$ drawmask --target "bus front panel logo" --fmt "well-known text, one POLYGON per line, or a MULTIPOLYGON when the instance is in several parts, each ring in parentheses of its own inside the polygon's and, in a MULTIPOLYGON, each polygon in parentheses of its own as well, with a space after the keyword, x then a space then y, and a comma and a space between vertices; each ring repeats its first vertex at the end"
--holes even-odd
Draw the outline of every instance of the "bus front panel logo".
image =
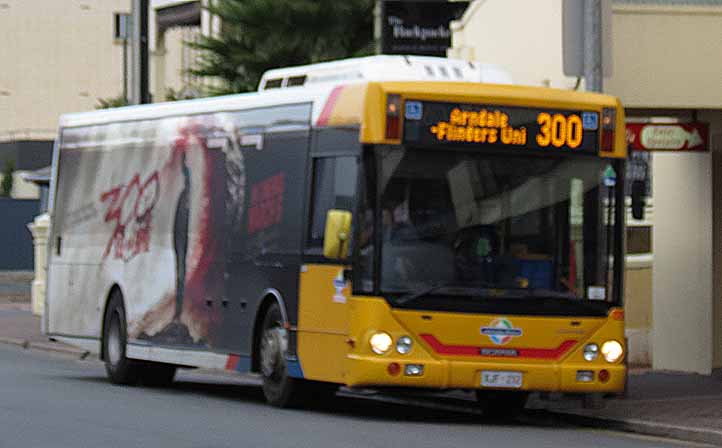
POLYGON ((481 327, 480 332, 489 337, 494 344, 499 345, 504 345, 510 342, 515 337, 521 336, 523 334, 522 330, 518 328, 514 328, 512 322, 505 318, 496 318, 487 326, 481 327))

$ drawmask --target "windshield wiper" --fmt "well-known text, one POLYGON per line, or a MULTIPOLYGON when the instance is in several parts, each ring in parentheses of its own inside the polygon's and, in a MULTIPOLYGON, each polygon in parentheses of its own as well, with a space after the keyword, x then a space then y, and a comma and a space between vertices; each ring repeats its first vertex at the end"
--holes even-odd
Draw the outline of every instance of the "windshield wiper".
POLYGON ((503 288, 509 291, 524 293, 524 297, 547 298, 577 299, 577 296, 570 292, 561 292, 544 289, 524 288, 503 288))
POLYGON ((450 282, 441 282, 410 293, 399 298, 395 302, 396 304, 401 305, 406 304, 440 289, 447 288, 452 288, 455 290, 463 290, 468 292, 469 290, 476 291, 487 289, 497 289, 498 285, 483 283, 475 283, 471 285, 457 284, 450 282))
POLYGON ((397 299, 395 302, 396 305, 403 305, 413 301, 421 297, 429 294, 437 290, 441 289, 445 287, 451 286, 451 283, 445 282, 432 285, 414 292, 412 292, 397 299))
MULTIPOLYGON (((574 294, 543 289, 539 289, 516 287, 501 287, 498 285, 481 285, 477 284, 473 285, 455 285, 451 283, 438 283, 408 294, 401 297, 394 301, 396 305, 402 305, 407 304, 443 288, 448 288, 452 287, 461 289, 478 291, 488 289, 493 289, 514 294, 518 298, 539 298, 562 299, 578 299, 574 294)), ((495 295, 496 298, 503 298, 503 295, 495 295)))

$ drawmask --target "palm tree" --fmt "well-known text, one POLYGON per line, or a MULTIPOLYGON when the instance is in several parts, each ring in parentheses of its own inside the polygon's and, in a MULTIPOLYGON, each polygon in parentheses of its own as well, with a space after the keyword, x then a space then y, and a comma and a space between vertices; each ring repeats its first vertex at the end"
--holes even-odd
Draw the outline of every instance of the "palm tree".
POLYGON ((190 70, 191 75, 214 78, 219 81, 209 88, 209 94, 235 93, 255 90, 263 72, 271 68, 299 65, 373 53, 373 16, 374 0, 215 0, 207 8, 210 13, 220 18, 222 24, 220 32, 216 37, 202 36, 198 42, 186 42, 190 47, 200 50, 196 67, 190 70))

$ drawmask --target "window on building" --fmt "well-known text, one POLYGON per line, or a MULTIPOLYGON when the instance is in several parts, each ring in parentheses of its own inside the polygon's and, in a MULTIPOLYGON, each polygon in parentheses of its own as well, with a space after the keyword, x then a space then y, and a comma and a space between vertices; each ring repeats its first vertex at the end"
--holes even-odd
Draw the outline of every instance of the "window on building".
POLYGON ((647 254, 652 253, 652 226, 630 226, 626 228, 627 254, 647 254))
POLYGON ((127 40, 131 38, 131 15, 127 13, 114 13, 114 39, 121 40, 127 40))

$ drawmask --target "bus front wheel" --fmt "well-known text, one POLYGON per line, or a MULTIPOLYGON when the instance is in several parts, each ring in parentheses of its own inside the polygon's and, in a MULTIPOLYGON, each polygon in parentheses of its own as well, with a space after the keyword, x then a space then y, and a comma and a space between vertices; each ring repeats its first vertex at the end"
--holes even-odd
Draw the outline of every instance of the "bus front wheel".
POLYGON ((259 345, 259 363, 260 371, 263 381, 263 392, 268 404, 279 407, 290 407, 302 405, 308 396, 311 384, 301 379, 290 377, 288 373, 288 367, 286 357, 288 341, 287 331, 283 326, 283 320, 280 308, 277 303, 273 303, 266 311, 262 324, 259 345))

